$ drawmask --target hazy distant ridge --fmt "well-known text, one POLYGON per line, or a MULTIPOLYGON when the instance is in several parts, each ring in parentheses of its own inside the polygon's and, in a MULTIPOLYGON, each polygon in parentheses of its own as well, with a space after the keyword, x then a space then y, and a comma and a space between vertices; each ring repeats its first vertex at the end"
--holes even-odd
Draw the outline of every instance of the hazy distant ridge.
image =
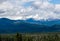
POLYGON ((33 19, 21 20, 12 20, 5 18, 1 18, 0 21, 0 33, 10 33, 14 32, 12 33, 21 32, 51 32, 60 31, 60 20, 45 21, 41 20, 42 21, 37 21, 33 19))

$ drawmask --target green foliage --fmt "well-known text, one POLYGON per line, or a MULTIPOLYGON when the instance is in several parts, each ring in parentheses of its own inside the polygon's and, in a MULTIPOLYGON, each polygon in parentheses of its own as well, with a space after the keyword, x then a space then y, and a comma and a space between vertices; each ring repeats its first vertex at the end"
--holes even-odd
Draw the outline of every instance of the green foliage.
POLYGON ((17 39, 17 41, 22 41, 22 34, 17 33, 16 37, 17 39))
POLYGON ((0 41, 60 41, 60 33, 49 33, 45 34, 47 33, 37 34, 22 34, 16 33, 18 34, 10 35, 12 34, 8 35, 0 35, 0 41))

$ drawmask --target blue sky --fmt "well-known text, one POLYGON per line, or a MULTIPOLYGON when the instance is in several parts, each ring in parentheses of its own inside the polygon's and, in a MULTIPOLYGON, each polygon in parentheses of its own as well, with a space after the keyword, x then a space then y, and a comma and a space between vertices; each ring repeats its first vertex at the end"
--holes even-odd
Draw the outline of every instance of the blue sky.
MULTIPOLYGON (((60 4, 60 0, 51 0, 50 2, 54 4, 60 4)), ((26 2, 28 3, 24 3, 25 8, 26 7, 30 6, 32 2, 26 2)))
POLYGON ((29 2, 22 4, 26 7, 29 7, 33 2, 29 2))
POLYGON ((52 0, 51 3, 58 4, 60 4, 60 0, 52 0))

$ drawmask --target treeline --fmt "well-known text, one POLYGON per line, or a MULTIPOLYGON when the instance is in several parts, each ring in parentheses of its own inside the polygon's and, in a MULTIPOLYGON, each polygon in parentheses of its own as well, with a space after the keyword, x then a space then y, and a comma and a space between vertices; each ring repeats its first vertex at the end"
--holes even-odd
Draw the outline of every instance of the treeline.
POLYGON ((50 34, 52 33, 48 34, 43 34, 45 33, 39 34, 20 34, 18 33, 14 35, 0 35, 0 41, 60 41, 60 34, 54 34, 56 33, 50 34))

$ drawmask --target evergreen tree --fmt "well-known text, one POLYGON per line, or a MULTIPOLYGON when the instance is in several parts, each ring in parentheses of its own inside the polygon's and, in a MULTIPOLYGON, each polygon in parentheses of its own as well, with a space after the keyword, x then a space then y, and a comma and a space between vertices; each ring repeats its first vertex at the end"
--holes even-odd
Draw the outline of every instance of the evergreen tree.
POLYGON ((22 41, 22 34, 17 33, 16 37, 17 39, 17 41, 22 41))
POLYGON ((0 41, 2 41, 1 34, 0 36, 0 41))

